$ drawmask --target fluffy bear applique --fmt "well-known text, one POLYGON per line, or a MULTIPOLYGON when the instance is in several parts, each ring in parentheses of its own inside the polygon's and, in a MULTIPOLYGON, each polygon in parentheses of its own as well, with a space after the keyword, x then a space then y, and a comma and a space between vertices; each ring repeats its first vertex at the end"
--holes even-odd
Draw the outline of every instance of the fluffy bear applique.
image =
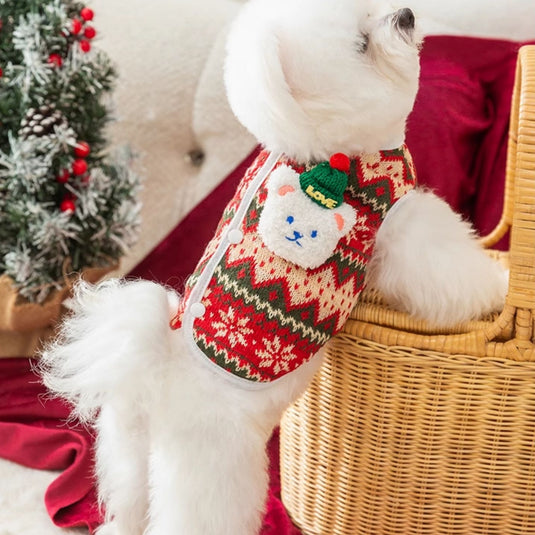
POLYGON ((356 220, 355 210, 348 204, 344 202, 343 194, 347 186, 348 177, 345 173, 333 167, 326 161, 305 172, 300 174, 289 166, 279 166, 272 174, 267 185, 268 195, 260 218, 258 231, 268 249, 288 261, 305 268, 316 268, 325 262, 333 253, 339 240, 352 228, 356 220))

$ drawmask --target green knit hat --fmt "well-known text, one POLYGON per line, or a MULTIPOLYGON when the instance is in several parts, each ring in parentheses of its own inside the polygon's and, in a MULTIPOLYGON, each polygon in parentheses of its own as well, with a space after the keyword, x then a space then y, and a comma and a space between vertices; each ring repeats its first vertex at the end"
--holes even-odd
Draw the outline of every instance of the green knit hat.
POLYGON ((302 173, 299 178, 301 188, 305 194, 309 196, 315 203, 327 209, 334 209, 344 202, 343 195, 348 183, 348 177, 346 173, 338 169, 332 167, 329 162, 322 162, 309 171, 302 173))

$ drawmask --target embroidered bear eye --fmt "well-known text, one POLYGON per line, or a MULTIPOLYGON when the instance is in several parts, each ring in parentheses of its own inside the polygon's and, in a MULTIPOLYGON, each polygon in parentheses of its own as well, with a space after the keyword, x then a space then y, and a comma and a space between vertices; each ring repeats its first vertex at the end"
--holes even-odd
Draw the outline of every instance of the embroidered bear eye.
POLYGON ((290 216, 287 217, 286 221, 290 224, 292 224, 294 221, 294 217, 290 215, 290 216))
POLYGON ((318 231, 317 230, 313 230, 311 233, 311 237, 314 238, 316 238, 318 234, 318 231))

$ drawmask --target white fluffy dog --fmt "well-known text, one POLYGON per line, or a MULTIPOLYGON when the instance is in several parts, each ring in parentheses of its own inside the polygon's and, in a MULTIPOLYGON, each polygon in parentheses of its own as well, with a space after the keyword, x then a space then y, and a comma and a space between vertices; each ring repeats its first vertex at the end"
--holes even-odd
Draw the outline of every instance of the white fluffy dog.
POLYGON ((76 415, 97 428, 96 467, 99 495, 106 512, 106 523, 98 533, 120 535, 257 535, 261 526, 268 482, 265 446, 285 407, 301 393, 321 363, 321 346, 340 329, 362 287, 364 267, 376 242, 366 276, 392 303, 432 322, 449 325, 494 310, 502 305, 506 288, 504 272, 482 252, 469 226, 432 193, 412 189, 410 157, 403 146, 405 122, 414 102, 419 78, 418 37, 413 14, 409 9, 398 10, 377 0, 250 0, 236 21, 229 40, 226 79, 229 101, 238 118, 267 149, 247 176, 182 298, 154 283, 109 281, 94 287, 80 283, 71 302, 72 313, 63 324, 59 339, 42 354, 43 379, 51 391, 74 403, 76 415), (383 171, 395 173, 383 185, 383 171), (317 263, 318 258, 330 265, 328 272, 317 263), (279 237, 269 246, 271 231, 279 237), (272 172, 278 179, 265 185, 272 172), (402 196, 385 217, 386 209, 402 196), (307 243, 317 244, 304 253, 307 243), (290 195, 301 196, 294 204, 290 195))

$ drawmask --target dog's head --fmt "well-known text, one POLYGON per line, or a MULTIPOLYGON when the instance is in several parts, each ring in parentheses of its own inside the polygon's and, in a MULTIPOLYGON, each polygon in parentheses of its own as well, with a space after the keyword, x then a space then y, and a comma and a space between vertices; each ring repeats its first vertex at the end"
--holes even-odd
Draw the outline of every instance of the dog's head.
POLYGON ((417 91, 419 72, 419 40, 413 13, 408 9, 395 9, 381 0, 250 0, 236 20, 229 36, 225 74, 228 98, 236 116, 268 149, 283 152, 299 161, 326 160, 331 154, 339 152, 352 155, 400 146, 404 139, 405 121, 412 108, 417 91))

